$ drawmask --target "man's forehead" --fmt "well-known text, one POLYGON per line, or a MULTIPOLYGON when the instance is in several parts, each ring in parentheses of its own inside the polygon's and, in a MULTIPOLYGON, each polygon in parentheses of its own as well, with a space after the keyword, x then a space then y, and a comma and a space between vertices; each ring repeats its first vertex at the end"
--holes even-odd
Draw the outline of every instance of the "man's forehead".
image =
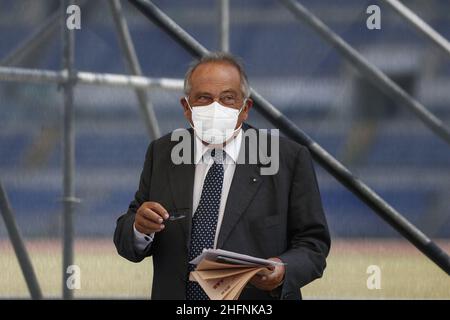
POLYGON ((208 62, 199 65, 195 68, 191 75, 191 82, 206 82, 210 81, 215 82, 224 82, 229 83, 235 82, 240 83, 240 75, 239 71, 236 66, 226 62, 208 62))

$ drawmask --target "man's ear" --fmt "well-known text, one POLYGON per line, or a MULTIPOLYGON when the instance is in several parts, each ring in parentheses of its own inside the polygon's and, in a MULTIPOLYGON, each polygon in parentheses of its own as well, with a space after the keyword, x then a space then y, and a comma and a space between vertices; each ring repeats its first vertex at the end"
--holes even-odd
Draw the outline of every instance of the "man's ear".
POLYGON ((252 108, 253 104, 253 100, 251 98, 247 98, 246 103, 246 112, 248 113, 251 108, 252 108))
POLYGON ((192 124, 192 117, 191 110, 185 97, 183 97, 180 99, 180 103, 184 111, 184 115, 187 120, 192 124))
POLYGON ((183 108, 183 109, 186 114, 186 111, 190 111, 190 109, 187 102, 185 97, 181 97, 183 98, 180 98, 180 103, 183 108))
POLYGON ((248 115, 248 114, 250 110, 253 105, 253 100, 250 98, 249 97, 246 101, 243 112, 244 116, 245 116, 244 121, 247 119, 248 115))
POLYGON ((238 125, 239 126, 244 122, 246 121, 248 117, 248 113, 250 109, 253 105, 253 99, 252 101, 249 97, 246 101, 245 105, 244 105, 242 110, 239 116, 238 125))

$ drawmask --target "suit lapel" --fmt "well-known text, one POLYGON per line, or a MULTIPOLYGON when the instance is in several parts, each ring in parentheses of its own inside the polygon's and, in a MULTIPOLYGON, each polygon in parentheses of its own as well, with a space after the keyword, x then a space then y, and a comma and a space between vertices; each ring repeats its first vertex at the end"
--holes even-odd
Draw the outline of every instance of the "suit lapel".
POLYGON ((237 164, 235 170, 226 205, 217 244, 217 248, 222 248, 225 242, 236 224, 239 220, 241 216, 246 210, 256 193, 262 183, 262 180, 259 173, 259 166, 255 164, 237 164))
MULTIPOLYGON (((217 244, 217 248, 222 248, 236 224, 239 220, 241 216, 247 209, 257 192, 263 182, 260 172, 260 162, 258 162, 258 155, 265 160, 265 153, 259 153, 256 146, 260 147, 258 142, 253 141, 256 145, 250 145, 253 140, 243 137, 243 139, 231 186, 229 192, 217 244)), ((249 129, 256 130, 245 123, 243 127, 245 133, 249 129)), ((257 139, 260 139, 259 133, 257 130, 257 139)))
POLYGON ((186 218, 179 220, 179 222, 184 234, 186 246, 188 249, 192 222, 193 194, 193 190, 195 170, 195 166, 193 161, 194 157, 194 151, 192 130, 189 130, 191 134, 191 144, 192 156, 189 164, 175 164, 170 160, 171 166, 169 172, 169 183, 171 190, 175 207, 174 209, 181 210, 187 214, 186 218))

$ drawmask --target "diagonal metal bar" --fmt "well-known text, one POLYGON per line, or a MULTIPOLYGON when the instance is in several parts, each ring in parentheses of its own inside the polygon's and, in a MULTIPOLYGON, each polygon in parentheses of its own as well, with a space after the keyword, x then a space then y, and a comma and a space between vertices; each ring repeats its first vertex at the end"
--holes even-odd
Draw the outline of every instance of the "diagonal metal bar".
POLYGON ((450 56, 450 42, 428 24, 410 9, 399 1, 397 0, 382 0, 407 21, 419 32, 423 34, 428 39, 437 47, 449 56, 450 56))
MULTIPOLYGON (((37 49, 58 31, 58 29, 61 25, 61 17, 62 13, 61 10, 57 10, 57 11, 51 14, 41 25, 36 28, 34 32, 23 41, 10 52, 7 56, 0 60, 0 66, 11 66, 18 65, 28 58, 31 54, 35 53, 37 49)), ((79 1, 83 7, 86 11, 93 2, 88 2, 87 0, 79 1)), ((85 20, 88 15, 84 15, 85 20)))
POLYGON ((5 57, 0 61, 0 65, 5 66, 11 66, 20 64, 24 60, 30 55, 48 39, 55 34, 60 24, 61 12, 57 11, 50 16, 41 26, 14 49, 5 57))
POLYGON ((5 190, 0 180, 0 211, 3 217, 10 239, 23 274, 32 299, 42 299, 42 293, 30 258, 27 251, 22 237, 16 222, 5 190))
MULTIPOLYGON (((254 107, 267 119, 293 140, 308 147, 315 160, 341 183, 351 191, 372 209, 398 232, 420 250, 425 255, 445 272, 450 275, 450 258, 447 253, 443 250, 385 201, 374 191, 362 181, 356 177, 338 161, 270 103, 252 88, 252 98, 254 102, 254 107)), ((195 57, 200 57, 210 52, 179 26, 169 17, 150 1, 146 0, 129 0, 138 10, 166 32, 178 43, 187 50, 195 57)))
POLYGON ((418 101, 413 98, 393 81, 377 67, 371 64, 357 51, 342 38, 330 29, 330 28, 303 6, 295 0, 278 0, 288 9, 294 14, 296 18, 304 22, 320 35, 324 40, 330 44, 353 66, 367 79, 375 86, 388 96, 399 104, 405 106, 415 114, 429 129, 450 145, 450 130, 443 122, 427 109, 418 101))
MULTIPOLYGON (((127 23, 122 11, 120 0, 110 0, 109 2, 112 14, 119 40, 125 59, 130 74, 137 76, 141 76, 142 72, 128 27, 127 23)), ((149 100, 146 90, 136 88, 135 90, 137 98, 143 114, 148 133, 151 139, 156 139, 160 137, 160 132, 158 123, 153 106, 149 100)))

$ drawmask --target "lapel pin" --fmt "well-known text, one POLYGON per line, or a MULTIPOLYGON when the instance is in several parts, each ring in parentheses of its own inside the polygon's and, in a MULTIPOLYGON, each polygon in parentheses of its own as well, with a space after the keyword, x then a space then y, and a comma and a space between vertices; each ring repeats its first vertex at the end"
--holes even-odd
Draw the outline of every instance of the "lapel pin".
POLYGON ((254 177, 253 176, 252 181, 253 183, 257 182, 258 179, 254 177))

